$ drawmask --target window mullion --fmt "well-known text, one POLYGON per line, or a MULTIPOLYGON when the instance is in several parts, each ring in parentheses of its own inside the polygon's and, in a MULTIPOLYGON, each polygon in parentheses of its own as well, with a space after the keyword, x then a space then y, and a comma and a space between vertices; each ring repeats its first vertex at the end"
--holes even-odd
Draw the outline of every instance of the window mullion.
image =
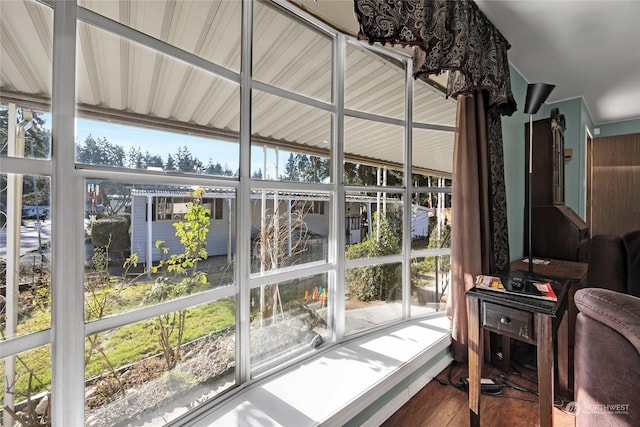
POLYGON ((252 49, 253 5, 251 0, 243 0, 242 15, 241 54, 240 121, 240 183, 237 196, 236 251, 235 275, 238 286, 236 304, 236 384, 243 384, 250 380, 250 311, 250 263, 245 261, 250 259, 251 208, 250 167, 251 135, 251 115, 252 49))
POLYGON ((340 341, 345 333, 345 244, 346 246, 344 215, 346 210, 345 201, 345 188, 343 184, 344 168, 344 96, 345 86, 344 82, 346 55, 346 38, 342 35, 338 35, 334 41, 332 79, 333 102, 336 110, 333 116, 332 125, 332 154, 331 161, 334 202, 332 208, 330 242, 335 242, 330 251, 329 262, 336 265, 331 282, 335 290, 330 293, 329 318, 333 320, 333 326, 330 330, 334 341, 340 341))
POLYGON ((413 64, 411 59, 407 59, 405 66, 405 122, 404 126, 405 130, 405 147, 404 166, 405 190, 403 204, 403 244, 404 266, 402 280, 402 301, 403 313, 405 317, 410 317, 411 277, 412 223, 412 193, 413 189, 412 168, 412 131, 413 113, 413 64))
POLYGON ((52 227, 52 372, 52 424, 58 426, 75 426, 84 425, 84 318, 83 271, 84 247, 81 229, 83 206, 83 180, 77 176, 74 167, 74 153, 76 86, 76 49, 77 5, 75 1, 56 1, 54 5, 52 87, 52 153, 53 167, 52 190, 52 207, 54 211, 52 227))

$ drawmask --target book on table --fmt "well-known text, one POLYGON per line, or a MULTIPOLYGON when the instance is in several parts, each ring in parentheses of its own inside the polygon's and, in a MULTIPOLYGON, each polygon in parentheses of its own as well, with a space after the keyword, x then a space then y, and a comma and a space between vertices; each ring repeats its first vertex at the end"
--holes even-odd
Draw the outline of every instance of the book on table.
POLYGON ((553 301, 557 301, 557 296, 552 287, 550 282, 542 280, 527 279, 518 277, 510 277, 505 280, 497 276, 483 275, 478 275, 475 284, 478 289, 487 290, 543 299, 553 301))

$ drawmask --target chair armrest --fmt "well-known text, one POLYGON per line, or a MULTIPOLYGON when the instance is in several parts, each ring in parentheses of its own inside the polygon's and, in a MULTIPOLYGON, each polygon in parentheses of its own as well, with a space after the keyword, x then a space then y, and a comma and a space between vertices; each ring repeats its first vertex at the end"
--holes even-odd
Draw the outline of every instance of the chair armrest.
POLYGON ((594 288, 585 288, 577 291, 574 298, 575 303, 580 312, 589 317, 609 327, 622 335, 640 352, 640 298, 606 289, 594 288))
POLYGON ((626 234, 622 238, 625 244, 627 259, 627 293, 635 296, 640 297, 640 229, 626 234))

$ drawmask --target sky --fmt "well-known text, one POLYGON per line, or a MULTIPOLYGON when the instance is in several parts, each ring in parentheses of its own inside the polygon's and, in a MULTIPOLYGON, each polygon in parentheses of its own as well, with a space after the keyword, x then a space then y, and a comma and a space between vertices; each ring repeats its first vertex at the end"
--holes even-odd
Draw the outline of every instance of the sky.
POLYGON ((144 128, 128 126, 99 121, 83 119, 78 119, 76 127, 76 141, 82 143, 90 135, 97 139, 106 138, 110 143, 122 146, 126 154, 131 147, 135 148, 139 147, 143 154, 148 151, 152 155, 160 155, 165 163, 169 154, 174 154, 178 151, 178 147, 187 146, 192 155, 196 157, 206 165, 210 158, 214 163, 219 163, 234 171, 238 169, 239 163, 239 148, 237 143, 227 142, 175 133, 166 132, 144 128))
MULTIPOLYGON (((208 165, 210 158, 214 164, 219 163, 224 167, 236 172, 239 167, 239 144, 235 142, 230 142, 175 133, 85 119, 77 119, 76 132, 76 141, 82 143, 90 134, 95 138, 106 138, 110 143, 122 146, 127 154, 131 147, 140 149, 143 154, 148 151, 152 155, 160 155, 165 163, 169 154, 175 154, 179 147, 187 146, 193 157, 197 157, 204 165, 208 165)), ((289 155, 288 151, 281 151, 277 162, 274 149, 268 149, 265 168, 264 150, 260 147, 253 147, 251 155, 252 162, 251 173, 258 170, 267 171, 267 177, 273 179, 276 175, 276 162, 278 166, 278 173, 282 174, 289 155)))
MULTIPOLYGON (((215 164, 219 163, 223 167, 235 172, 239 169, 239 143, 231 142, 145 128, 124 125, 101 121, 78 118, 76 122, 76 143, 83 143, 90 134, 96 139, 104 138, 109 142, 123 147, 124 151, 128 153, 130 148, 139 148, 143 155, 148 151, 152 155, 159 155, 165 163, 168 155, 177 153, 179 147, 187 146, 193 157, 197 158, 206 166, 210 160, 215 164)), ((267 150, 265 166, 265 156, 262 146, 252 147, 251 158, 252 163, 251 173, 259 170, 266 171, 266 178, 273 179, 284 172, 287 159, 291 155, 289 151, 281 150, 277 156, 273 148, 267 150)), ((47 113, 40 113, 40 117, 45 121, 43 128, 51 131, 51 115, 47 113)))

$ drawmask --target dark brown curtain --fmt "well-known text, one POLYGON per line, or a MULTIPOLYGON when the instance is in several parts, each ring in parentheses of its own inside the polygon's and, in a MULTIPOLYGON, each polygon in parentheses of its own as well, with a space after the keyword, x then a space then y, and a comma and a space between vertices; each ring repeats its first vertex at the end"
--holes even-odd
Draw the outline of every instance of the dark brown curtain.
POLYGON ((447 314, 452 320, 452 355, 456 361, 466 360, 467 346, 467 306, 464 292, 473 287, 475 276, 490 269, 487 254, 490 250, 489 221, 489 206, 487 197, 488 185, 486 123, 482 96, 460 95, 457 101, 457 129, 454 150, 452 205, 451 284, 447 307, 447 314), (459 206, 474 206, 476 209, 458 209, 459 206))
POLYGON ((479 90, 470 95, 459 95, 457 101, 457 130, 454 144, 454 157, 452 203, 451 285, 446 314, 452 319, 452 355, 455 360, 462 361, 467 359, 467 305, 464 293, 472 287, 476 276, 483 273, 494 273, 508 268, 508 237, 504 181, 503 160, 500 116, 493 110, 486 111, 486 94, 479 90))
POLYGON ((464 292, 473 286, 475 277, 481 273, 492 273, 509 268, 509 253, 501 121, 500 115, 511 115, 517 108, 511 91, 507 53, 510 46, 506 40, 471 0, 354 0, 356 15, 360 23, 359 37, 370 42, 390 43, 414 46, 414 77, 449 70, 447 96, 457 96, 458 105, 453 172, 451 283, 447 312, 452 321, 453 357, 460 362, 467 358, 467 305, 464 292))

